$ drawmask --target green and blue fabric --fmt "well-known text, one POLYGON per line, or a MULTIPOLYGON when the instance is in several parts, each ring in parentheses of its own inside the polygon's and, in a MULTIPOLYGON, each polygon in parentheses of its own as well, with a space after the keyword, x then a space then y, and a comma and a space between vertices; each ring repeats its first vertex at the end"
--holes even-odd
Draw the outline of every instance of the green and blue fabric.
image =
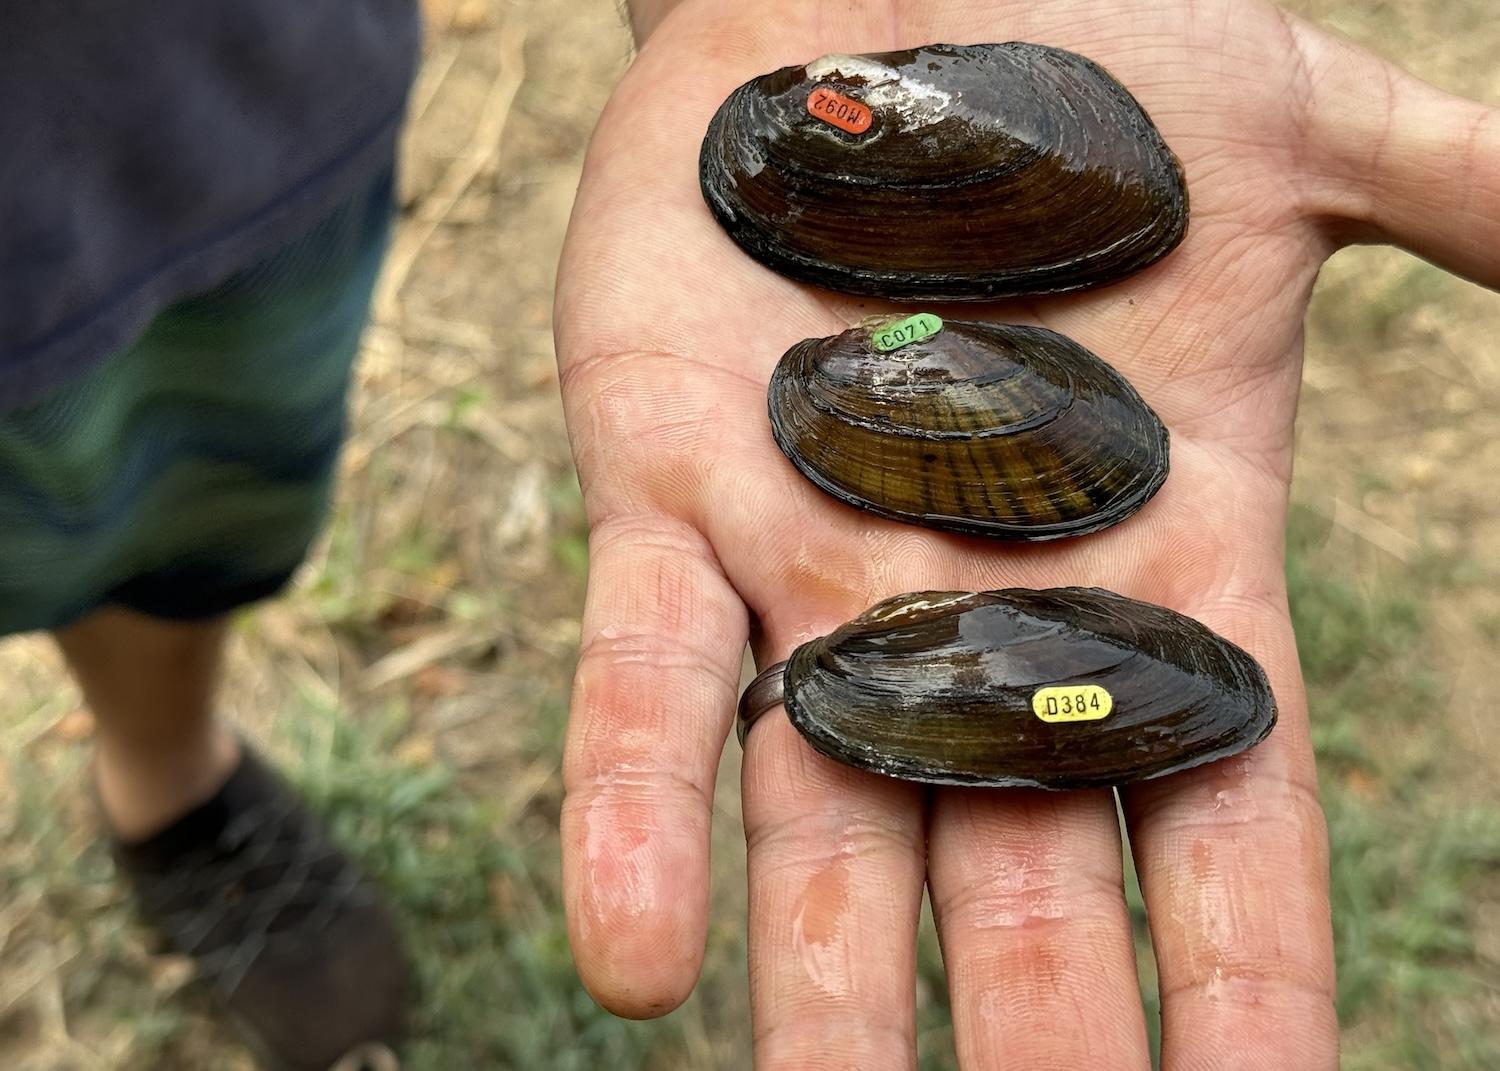
POLYGON ((347 387, 392 216, 392 177, 387 167, 358 193, 294 241, 230 278, 161 311, 133 343, 70 383, 0 416, 0 633, 61 626, 104 604, 115 604, 171 619, 215 615, 279 590, 296 569, 324 519, 345 422, 347 387))

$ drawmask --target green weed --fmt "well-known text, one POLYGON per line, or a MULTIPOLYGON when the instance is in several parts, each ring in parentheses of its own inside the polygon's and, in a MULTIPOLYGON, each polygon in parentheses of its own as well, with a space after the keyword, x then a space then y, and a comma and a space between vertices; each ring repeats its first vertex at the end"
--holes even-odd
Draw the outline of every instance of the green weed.
MULTIPOLYGON (((699 992, 686 1007, 658 1024, 623 1023, 598 1008, 577 983, 562 920, 556 826, 559 790, 550 784, 513 814, 501 810, 505 793, 459 777, 440 762, 400 757, 412 720, 402 697, 351 718, 307 696, 294 700, 272 745, 294 779, 396 897, 422 992, 408 1065, 415 1071, 468 1067, 573 1070, 605 1066, 656 1070, 746 1067, 744 946, 742 918, 716 917, 699 992)), ((1332 889, 1347 1067, 1360 1071, 1414 1066, 1475 1071, 1500 1066, 1496 1024, 1483 1000, 1500 982, 1476 947, 1480 906, 1500 882, 1500 815, 1489 805, 1456 802, 1443 789, 1445 775, 1463 757, 1445 753, 1429 726, 1436 695, 1426 665, 1435 660, 1422 607, 1432 570, 1423 567, 1367 588, 1342 575, 1313 518, 1301 512, 1293 517, 1288 578, 1310 699, 1332 845, 1332 889)), ((130 913, 103 851, 76 813, 83 751, 51 748, 49 762, 11 763, 12 801, 0 845, 0 910, 36 903, 26 930, 11 933, 12 949, 30 939, 77 951, 60 975, 65 998, 77 1021, 126 1023, 133 1039, 129 1067, 169 1066, 192 1044, 202 1067, 206 1006, 201 997, 153 990, 130 913)), ((919 1030, 922 1071, 954 1071, 953 1040, 940 954, 928 918, 919 951, 919 1030)), ((524 754, 555 762, 562 745, 562 698, 542 689, 533 710, 517 710, 511 724, 524 754)), ((1142 987, 1154 1044, 1158 1009, 1144 905, 1132 875, 1127 875, 1127 895, 1140 952, 1142 987)), ((721 893, 737 873, 737 829, 724 828, 716 875, 721 893)), ((720 910, 744 910, 734 896, 720 910)))
MULTIPOLYGON (((701 1024, 704 1011, 696 1005, 660 1023, 622 1022, 599 1008, 578 985, 561 911, 555 794, 533 801, 523 814, 509 814, 460 786, 444 765, 414 766, 393 758, 405 719, 397 709, 378 722, 355 727, 331 710, 314 708, 303 714, 294 747, 301 761, 293 771, 303 791, 327 815, 343 843, 358 846, 362 860, 394 896, 407 923, 409 947, 419 976, 421 997, 406 1065, 412 1071, 449 1071, 457 1067, 582 1071, 599 1067, 644 1068, 689 1067, 687 1026, 701 1024)), ((554 752, 561 746, 558 712, 543 709, 531 727, 534 746, 554 752)), ((728 984, 728 978, 712 978, 707 987, 728 984)))
POLYGON ((1366 592, 1341 575, 1310 514, 1294 512, 1289 532, 1288 587, 1306 682, 1331 847, 1331 889, 1339 981, 1339 1012, 1346 1036, 1345 1067, 1356 1069, 1425 1068, 1479 1069, 1500 1066, 1496 1022, 1475 1017, 1479 995, 1500 980, 1475 954, 1476 910, 1491 876, 1500 874, 1500 813, 1491 805, 1470 805, 1443 792, 1444 772, 1463 758, 1445 751, 1431 711, 1438 696, 1429 667, 1436 657, 1421 608, 1439 579, 1452 573, 1427 563, 1366 592))

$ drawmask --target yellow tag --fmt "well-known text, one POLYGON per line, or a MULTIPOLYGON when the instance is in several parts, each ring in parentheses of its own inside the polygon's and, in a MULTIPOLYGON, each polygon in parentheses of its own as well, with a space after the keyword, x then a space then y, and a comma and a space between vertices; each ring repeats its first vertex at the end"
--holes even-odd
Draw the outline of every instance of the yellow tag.
POLYGON ((1034 712, 1039 719, 1051 723, 1063 723, 1099 720, 1108 716, 1112 711, 1113 701, 1109 692, 1103 686, 1078 684, 1044 687, 1034 693, 1032 704, 1034 712))

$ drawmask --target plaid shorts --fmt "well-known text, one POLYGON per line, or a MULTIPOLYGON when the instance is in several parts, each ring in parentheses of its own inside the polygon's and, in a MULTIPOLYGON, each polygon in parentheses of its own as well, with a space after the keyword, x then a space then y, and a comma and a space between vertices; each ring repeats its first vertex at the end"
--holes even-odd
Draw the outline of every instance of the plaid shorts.
POLYGON ((0 634, 62 626, 102 605, 119 605, 159 617, 189 619, 215 615, 279 591, 295 571, 324 521, 343 433, 350 374, 393 216, 392 172, 388 167, 306 233, 212 288, 188 297, 160 312, 132 346, 105 359, 81 378, 0 416, 0 634))

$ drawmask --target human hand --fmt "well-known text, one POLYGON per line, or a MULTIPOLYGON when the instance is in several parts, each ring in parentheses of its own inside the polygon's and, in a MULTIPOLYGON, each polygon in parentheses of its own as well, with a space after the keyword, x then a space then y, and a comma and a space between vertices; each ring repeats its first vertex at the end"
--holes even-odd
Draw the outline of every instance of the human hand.
MULTIPOLYGON (((592 528, 589 592, 568 742, 563 833, 569 923, 581 976, 599 1001, 624 1016, 661 1015, 687 996, 699 971, 706 928, 710 799, 748 636, 762 666, 893 594, 920 589, 1093 584, 1183 611, 1253 652, 1268 672, 1282 711, 1277 731, 1247 755, 1120 792, 1149 913, 1161 982, 1164 1068, 1333 1068, 1337 1059, 1325 837, 1283 576, 1283 538, 1304 311, 1319 265, 1340 243, 1388 239, 1493 286, 1500 274, 1500 126, 1495 112, 1447 97, 1255 0, 883 0, 685 0, 660 24, 614 96, 594 139, 559 280, 557 322, 565 405, 592 528), (950 536, 874 519, 815 491, 775 449, 765 415, 765 383, 785 348, 895 307, 810 289, 772 274, 744 256, 716 226, 697 189, 697 150, 715 107, 748 77, 825 53, 1014 39, 1063 46, 1098 60, 1139 98, 1185 165, 1194 212, 1185 244, 1154 268, 1101 292, 939 311, 964 318, 1041 323, 1084 343, 1130 379, 1172 430, 1172 472, 1161 494, 1126 524, 1083 540, 1028 547, 950 536)), ((914 945, 924 880, 930 888, 947 968, 961 1066, 1148 1068, 1113 794, 928 789, 849 770, 813 752, 777 713, 761 720, 747 741, 743 795, 750 870, 750 960, 757 1067, 914 1068, 914 945)))

